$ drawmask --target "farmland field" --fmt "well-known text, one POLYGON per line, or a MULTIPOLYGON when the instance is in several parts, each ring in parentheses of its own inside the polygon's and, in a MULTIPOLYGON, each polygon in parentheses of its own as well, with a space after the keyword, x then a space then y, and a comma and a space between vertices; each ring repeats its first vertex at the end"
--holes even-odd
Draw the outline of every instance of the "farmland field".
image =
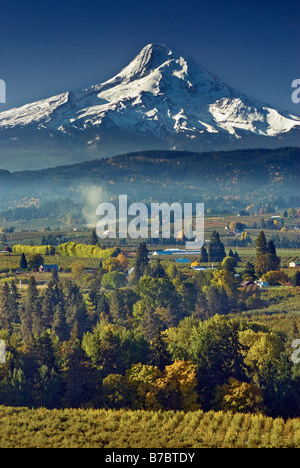
POLYGON ((300 448, 300 419, 285 420, 268 418, 261 415, 251 415, 216 412, 203 413, 202 411, 184 413, 184 412, 111 411, 101 410, 48 410, 42 409, 32 410, 24 408, 10 408, 0 407, 0 448, 143 448, 260 448, 300 448))

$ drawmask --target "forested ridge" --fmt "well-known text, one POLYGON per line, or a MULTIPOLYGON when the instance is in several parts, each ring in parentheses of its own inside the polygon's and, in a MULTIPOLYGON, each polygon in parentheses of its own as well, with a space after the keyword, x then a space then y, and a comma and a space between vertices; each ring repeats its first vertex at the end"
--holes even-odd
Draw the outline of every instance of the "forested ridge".
MULTIPOLYGON (((206 203, 218 197, 235 200, 238 196, 242 205, 252 202, 264 201, 275 202, 299 197, 299 148, 281 148, 272 150, 265 149, 199 153, 193 153, 173 151, 153 151, 134 153, 67 166, 37 171, 32 168, 28 171, 11 173, 0 171, 0 197, 5 208, 22 208, 21 199, 36 197, 39 205, 27 208, 26 220, 31 208, 33 217, 37 216, 37 210, 42 202, 44 215, 50 210, 54 210, 53 202, 64 199, 68 201, 64 205, 65 209, 78 216, 78 203, 82 203, 90 189, 100 186, 103 194, 113 197, 125 192, 130 200, 147 201, 151 200, 178 201, 205 201, 206 203)), ((12 216, 5 211, 4 216, 12 216)), ((57 206, 56 211, 60 215, 60 210, 57 206)), ((15 212, 13 216, 16 220, 15 212)))

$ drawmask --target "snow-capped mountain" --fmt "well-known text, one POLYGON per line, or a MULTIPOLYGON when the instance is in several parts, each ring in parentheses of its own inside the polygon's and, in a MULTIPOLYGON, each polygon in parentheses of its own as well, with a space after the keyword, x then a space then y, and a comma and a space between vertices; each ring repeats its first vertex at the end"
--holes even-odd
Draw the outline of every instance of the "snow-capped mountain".
POLYGON ((133 151, 153 149, 168 149, 200 151, 256 147, 299 146, 300 117, 280 112, 265 104, 250 100, 230 87, 195 63, 163 45, 148 44, 131 63, 112 79, 79 92, 67 92, 53 97, 0 113, 0 168, 15 170, 44 168, 133 151))

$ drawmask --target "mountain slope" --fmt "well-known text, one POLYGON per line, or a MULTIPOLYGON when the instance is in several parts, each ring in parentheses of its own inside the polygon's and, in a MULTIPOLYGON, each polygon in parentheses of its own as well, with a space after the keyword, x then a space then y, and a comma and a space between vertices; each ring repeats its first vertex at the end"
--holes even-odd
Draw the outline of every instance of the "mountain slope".
POLYGON ((130 64, 114 77, 106 82, 75 93, 69 92, 15 109, 0 113, 0 167, 12 170, 30 168, 36 169, 82 161, 98 157, 104 157, 131 151, 154 149, 199 151, 256 147, 299 146, 300 118, 287 113, 282 113, 262 103, 251 101, 188 59, 162 45, 148 44, 130 64))

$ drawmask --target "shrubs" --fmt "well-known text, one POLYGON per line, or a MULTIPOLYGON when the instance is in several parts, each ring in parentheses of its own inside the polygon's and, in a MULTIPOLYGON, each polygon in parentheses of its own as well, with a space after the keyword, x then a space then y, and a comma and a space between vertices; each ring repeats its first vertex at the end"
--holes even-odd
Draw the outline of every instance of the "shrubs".
POLYGON ((13 250, 13 253, 18 254, 36 255, 38 254, 42 255, 46 255, 47 251, 49 252, 49 248, 50 250, 51 246, 33 246, 19 245, 15 245, 12 250, 13 250))
POLYGON ((262 276, 262 281, 266 281, 267 282, 271 285, 284 284, 288 282, 288 277, 285 272, 281 271, 282 270, 278 270, 276 271, 270 271, 262 276))
POLYGON ((113 271, 111 272, 103 275, 101 284, 105 289, 112 290, 118 289, 126 286, 127 284, 127 279, 125 274, 121 272, 113 271))
POLYGON ((82 258, 97 258, 105 260, 113 256, 115 252, 115 249, 106 249, 104 250, 99 247, 94 245, 78 244, 71 242, 59 245, 58 251, 60 256, 66 256, 82 258))
POLYGON ((228 384, 225 384, 218 390, 215 402, 217 407, 221 407, 222 410, 243 413, 260 413, 264 412, 263 390, 252 382, 249 383, 245 382, 241 382, 236 379, 230 378, 228 384))

